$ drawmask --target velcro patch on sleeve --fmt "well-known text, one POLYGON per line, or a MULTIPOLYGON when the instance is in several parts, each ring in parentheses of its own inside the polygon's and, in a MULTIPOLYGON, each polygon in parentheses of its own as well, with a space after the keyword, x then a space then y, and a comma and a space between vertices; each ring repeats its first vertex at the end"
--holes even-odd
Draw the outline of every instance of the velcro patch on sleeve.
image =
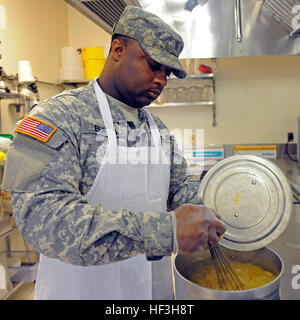
POLYGON ((58 128, 54 126, 39 119, 34 118, 29 116, 26 116, 16 128, 16 132, 19 132, 37 139, 43 142, 47 142, 53 134, 57 129, 58 128))

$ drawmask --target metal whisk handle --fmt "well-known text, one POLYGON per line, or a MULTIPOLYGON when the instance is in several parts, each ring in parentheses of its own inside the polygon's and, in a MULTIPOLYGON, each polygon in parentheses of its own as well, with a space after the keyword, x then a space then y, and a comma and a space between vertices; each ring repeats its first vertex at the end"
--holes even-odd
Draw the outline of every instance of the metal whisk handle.
POLYGON ((230 265, 230 264, 227 258, 222 251, 218 243, 214 247, 210 248, 210 252, 216 272, 217 276, 218 282, 220 289, 227 290, 243 290, 244 288, 243 284, 230 265))

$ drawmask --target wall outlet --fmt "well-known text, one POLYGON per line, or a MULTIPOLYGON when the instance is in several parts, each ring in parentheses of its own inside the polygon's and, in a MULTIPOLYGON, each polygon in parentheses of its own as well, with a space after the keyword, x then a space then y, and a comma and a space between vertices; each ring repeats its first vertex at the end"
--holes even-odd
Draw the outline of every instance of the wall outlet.
POLYGON ((295 140, 294 139, 294 135, 293 132, 288 132, 288 142, 291 141, 295 140))

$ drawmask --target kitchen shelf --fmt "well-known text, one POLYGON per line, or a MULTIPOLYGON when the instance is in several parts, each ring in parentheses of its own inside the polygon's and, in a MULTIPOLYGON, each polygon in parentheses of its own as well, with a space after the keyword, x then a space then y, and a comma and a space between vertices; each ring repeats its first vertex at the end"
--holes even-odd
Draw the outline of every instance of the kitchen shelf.
POLYGON ((9 92, 1 92, 0 90, 0 99, 18 99, 16 98, 24 99, 24 96, 18 93, 14 93, 13 91, 13 93, 9 92))
POLYGON ((213 121, 212 126, 216 126, 217 125, 216 120, 216 105, 214 101, 201 101, 197 102, 170 102, 162 104, 154 104, 154 103, 146 107, 155 109, 155 108, 174 107, 180 107, 199 106, 208 106, 213 108, 213 121))
POLYGON ((60 84, 63 86, 70 85, 68 86, 73 86, 75 88, 79 87, 77 86, 79 85, 83 85, 87 84, 92 80, 84 79, 79 79, 77 80, 61 80, 60 84))
POLYGON ((0 222, 0 238, 1 240, 5 239, 7 248, 7 250, 2 250, 0 253, 0 260, 2 283, 4 279, 5 287, 0 290, 0 300, 6 300, 14 292, 25 282, 34 282, 36 277, 37 270, 39 262, 39 254, 35 251, 30 250, 29 246, 24 239, 25 251, 19 251, 11 250, 11 243, 10 236, 12 232, 18 230, 15 224, 14 220, 11 215, 5 215, 0 222))
POLYGON ((61 87, 59 88, 65 89, 65 86, 72 86, 76 88, 78 84, 79 85, 84 84, 88 84, 90 80, 86 79, 78 79, 74 80, 60 80, 60 82, 59 83, 55 83, 47 81, 37 80, 36 82, 39 84, 54 86, 61 87))
POLYGON ((182 79, 179 78, 175 76, 174 75, 170 76, 168 80, 174 81, 172 80, 180 81, 192 79, 214 79, 215 77, 216 76, 212 73, 207 73, 209 74, 195 74, 187 75, 186 78, 182 79))
POLYGON ((63 84, 67 84, 80 83, 78 84, 83 83, 90 83, 88 82, 92 80, 84 79, 78 79, 76 80, 61 80, 60 84, 61 83, 63 84))
POLYGON ((149 105, 147 108, 154 108, 171 107, 177 107, 194 106, 215 106, 215 102, 213 101, 200 101, 196 102, 169 102, 161 104, 156 104, 154 103, 149 105))
POLYGON ((10 215, 9 214, 5 214, 0 220, 0 239, 4 238, 10 235, 10 233, 17 229, 17 228, 15 225, 14 221, 10 215))
MULTIPOLYGON (((178 90, 181 86, 187 89, 190 87, 197 87, 199 86, 199 90, 201 90, 200 87, 208 87, 208 90, 210 90, 211 94, 205 94, 197 100, 194 95, 195 101, 193 102, 179 102, 174 99, 174 101, 170 101, 171 99, 170 97, 163 99, 159 100, 155 101, 146 108, 151 108, 156 109, 154 108, 175 107, 188 107, 193 106, 204 107, 204 106, 213 108, 213 119, 212 126, 217 126, 216 119, 216 112, 215 89, 215 76, 212 72, 208 74, 199 74, 187 75, 187 77, 183 79, 178 78, 172 75, 168 80, 168 84, 165 88, 163 93, 167 91, 168 89, 173 90, 178 90), (200 86, 197 80, 207 81, 211 81, 210 85, 200 86), (204 100, 200 100, 202 98, 204 100)), ((179 100, 183 100, 182 96, 179 100)))
POLYGON ((20 282, 12 284, 12 286, 9 290, 7 289, 0 289, 0 300, 6 300, 18 289, 23 285, 23 282, 20 282))
POLYGON ((6 226, 8 227, 5 231, 1 230, 0 233, 0 238, 4 238, 10 235, 10 233, 11 233, 16 230, 17 230, 17 227, 15 226, 6 226))

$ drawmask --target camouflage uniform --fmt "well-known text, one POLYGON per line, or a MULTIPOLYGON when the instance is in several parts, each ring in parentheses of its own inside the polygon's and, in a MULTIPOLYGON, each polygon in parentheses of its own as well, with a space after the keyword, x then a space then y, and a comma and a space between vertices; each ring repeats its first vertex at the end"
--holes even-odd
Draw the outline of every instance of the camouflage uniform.
MULTIPOLYGON (((96 159, 96 153, 105 154, 107 138, 92 82, 84 87, 64 92, 33 107, 27 115, 53 125, 58 128, 46 143, 22 133, 16 133, 13 143, 8 153, 3 182, 3 188, 11 193, 15 219, 22 236, 36 249, 45 255, 73 264, 87 266, 104 264, 125 259, 138 253, 144 253, 147 258, 170 255, 173 249, 174 239, 172 224, 172 215, 164 212, 131 212, 123 209, 118 212, 103 209, 100 205, 89 205, 85 196, 92 186, 100 166, 96 159)), ((153 116, 158 127, 162 134, 162 139, 169 142, 162 145, 168 148, 171 164, 168 210, 173 210, 182 204, 187 202, 198 203, 202 202, 197 195, 199 183, 186 175, 186 162, 175 163, 181 156, 173 137, 169 138, 167 128, 158 117, 153 116)), ((134 147, 138 140, 130 139, 130 133, 140 129, 141 134, 144 130, 150 135, 148 122, 145 113, 142 109, 135 113, 130 111, 132 108, 107 95, 119 144, 126 143, 134 147), (121 126, 125 123, 128 133, 128 141, 122 141, 121 126)), ((173 72, 183 77, 184 73, 177 63, 173 72)), ((126 7, 130 10, 136 11, 135 7, 126 7)), ((134 183, 134 179, 127 183, 134 183)))

